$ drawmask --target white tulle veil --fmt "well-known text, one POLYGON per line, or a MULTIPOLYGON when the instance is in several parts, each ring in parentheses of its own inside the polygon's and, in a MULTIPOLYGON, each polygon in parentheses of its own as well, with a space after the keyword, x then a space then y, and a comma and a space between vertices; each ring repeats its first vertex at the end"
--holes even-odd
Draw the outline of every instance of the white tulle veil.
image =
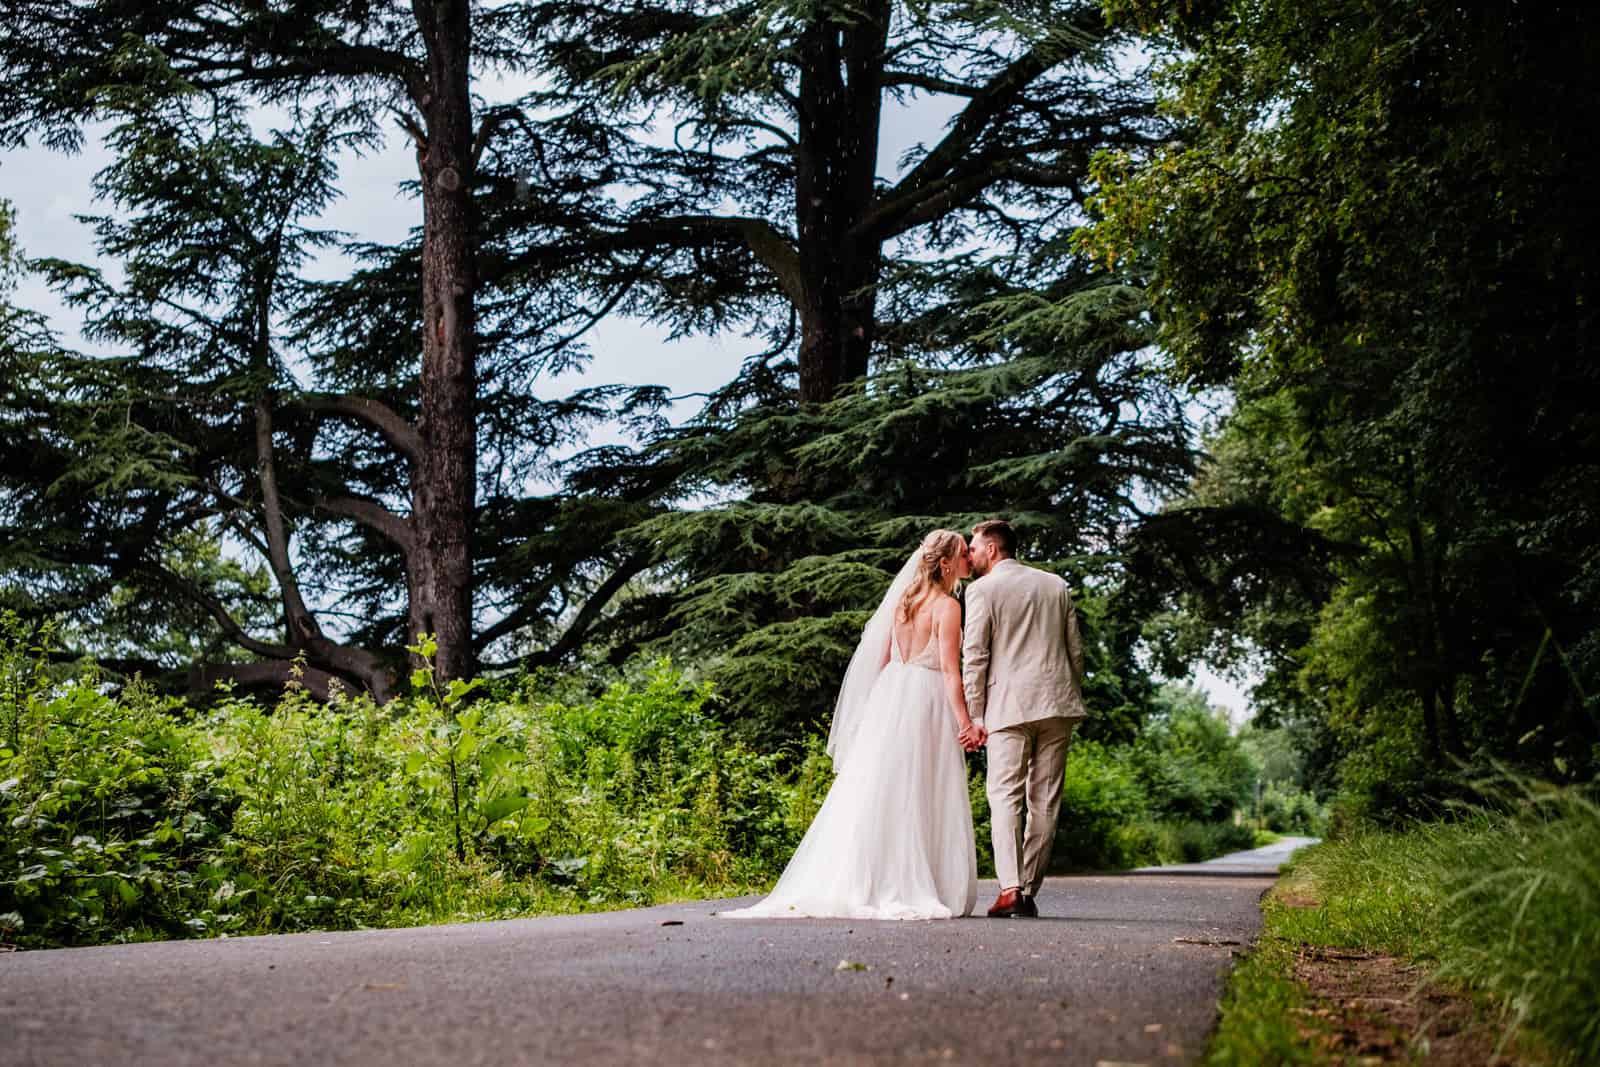
POLYGON ((833 758, 836 769, 841 766, 866 715, 868 698, 881 672, 890 643, 895 609, 905 591, 914 579, 922 556, 920 545, 907 559, 865 627, 845 673, 836 703, 826 751, 833 758))

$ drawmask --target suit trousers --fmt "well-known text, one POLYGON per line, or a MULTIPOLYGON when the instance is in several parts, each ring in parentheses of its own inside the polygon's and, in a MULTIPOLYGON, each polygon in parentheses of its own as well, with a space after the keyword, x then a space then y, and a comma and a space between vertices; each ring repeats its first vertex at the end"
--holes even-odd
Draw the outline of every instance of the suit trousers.
POLYGON ((1065 759, 1072 734, 1079 720, 1051 717, 995 730, 987 740, 987 793, 991 814, 995 868, 1001 890, 1016 887, 1031 896, 1037 893, 1048 867, 1061 797, 1065 759))

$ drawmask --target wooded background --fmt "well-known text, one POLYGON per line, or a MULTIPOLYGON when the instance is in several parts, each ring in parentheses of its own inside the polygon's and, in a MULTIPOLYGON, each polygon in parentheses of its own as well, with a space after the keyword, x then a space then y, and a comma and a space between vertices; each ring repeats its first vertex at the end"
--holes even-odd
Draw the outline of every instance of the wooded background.
POLYGON ((1064 574, 1079 593, 1089 647, 1090 741, 1130 742, 1163 716, 1156 683, 1206 661, 1256 674, 1256 725, 1291 737, 1301 779, 1377 815, 1417 811, 1455 794, 1464 770, 1506 762, 1558 780, 1589 780, 1599 766, 1600 394, 1592 351, 1597 265, 1593 108, 1600 102, 1600 20, 1580 3, 1252 2, 768 0, 751 3, 62 3, 8 2, 0 65, 0 145, 79 148, 87 124, 109 124, 94 232, 106 270, 14 247, 0 224, 7 278, 35 272, 65 295, 97 352, 73 352, 32 308, 0 310, 0 603, 30 625, 56 620, 55 656, 206 699, 214 685, 401 693, 418 632, 433 635, 441 682, 555 667, 603 686, 618 668, 666 653, 713 688, 709 712, 769 749, 822 724, 866 613, 923 531, 1007 515, 1029 561, 1064 574), (586 365, 588 331, 620 315, 748 349, 742 368, 689 418, 669 418, 666 386, 592 381, 556 400, 539 395, 543 380, 586 365), (341 190, 341 164, 402 132, 416 149, 415 230, 395 245, 353 242, 316 221, 341 190), (937 98, 954 114, 937 138, 883 165, 884 124, 904 103, 937 98), (1197 396, 1222 397, 1230 413, 1204 434, 1192 417, 1197 396), (332 248, 360 264, 331 282, 306 267, 332 248), (514 100, 493 95, 506 75, 537 88, 514 100), (596 426, 621 427, 622 443, 591 447, 596 426))

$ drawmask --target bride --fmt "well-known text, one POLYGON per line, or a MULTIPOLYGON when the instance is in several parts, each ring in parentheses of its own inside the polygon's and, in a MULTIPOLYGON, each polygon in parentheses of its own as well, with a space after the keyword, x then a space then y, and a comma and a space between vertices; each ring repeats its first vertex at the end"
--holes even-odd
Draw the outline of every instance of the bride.
POLYGON ((971 575, 970 549, 960 533, 935 529, 907 562, 865 629, 841 687, 827 749, 838 773, 822 806, 772 893, 754 906, 719 914, 729 918, 840 917, 859 919, 930 919, 969 915, 976 899, 976 856, 963 748, 976 745, 979 735, 967 712, 960 670, 960 607, 952 594, 956 582, 971 575))

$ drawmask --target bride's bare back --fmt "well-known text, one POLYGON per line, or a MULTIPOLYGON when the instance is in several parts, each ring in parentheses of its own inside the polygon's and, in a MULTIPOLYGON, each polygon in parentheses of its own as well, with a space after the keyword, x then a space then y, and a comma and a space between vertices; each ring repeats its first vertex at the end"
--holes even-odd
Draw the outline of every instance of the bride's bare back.
POLYGON ((896 619, 894 626, 894 637, 902 661, 909 661, 916 658, 926 649, 933 638, 936 623, 934 608, 942 594, 934 591, 918 603, 909 620, 896 619))

